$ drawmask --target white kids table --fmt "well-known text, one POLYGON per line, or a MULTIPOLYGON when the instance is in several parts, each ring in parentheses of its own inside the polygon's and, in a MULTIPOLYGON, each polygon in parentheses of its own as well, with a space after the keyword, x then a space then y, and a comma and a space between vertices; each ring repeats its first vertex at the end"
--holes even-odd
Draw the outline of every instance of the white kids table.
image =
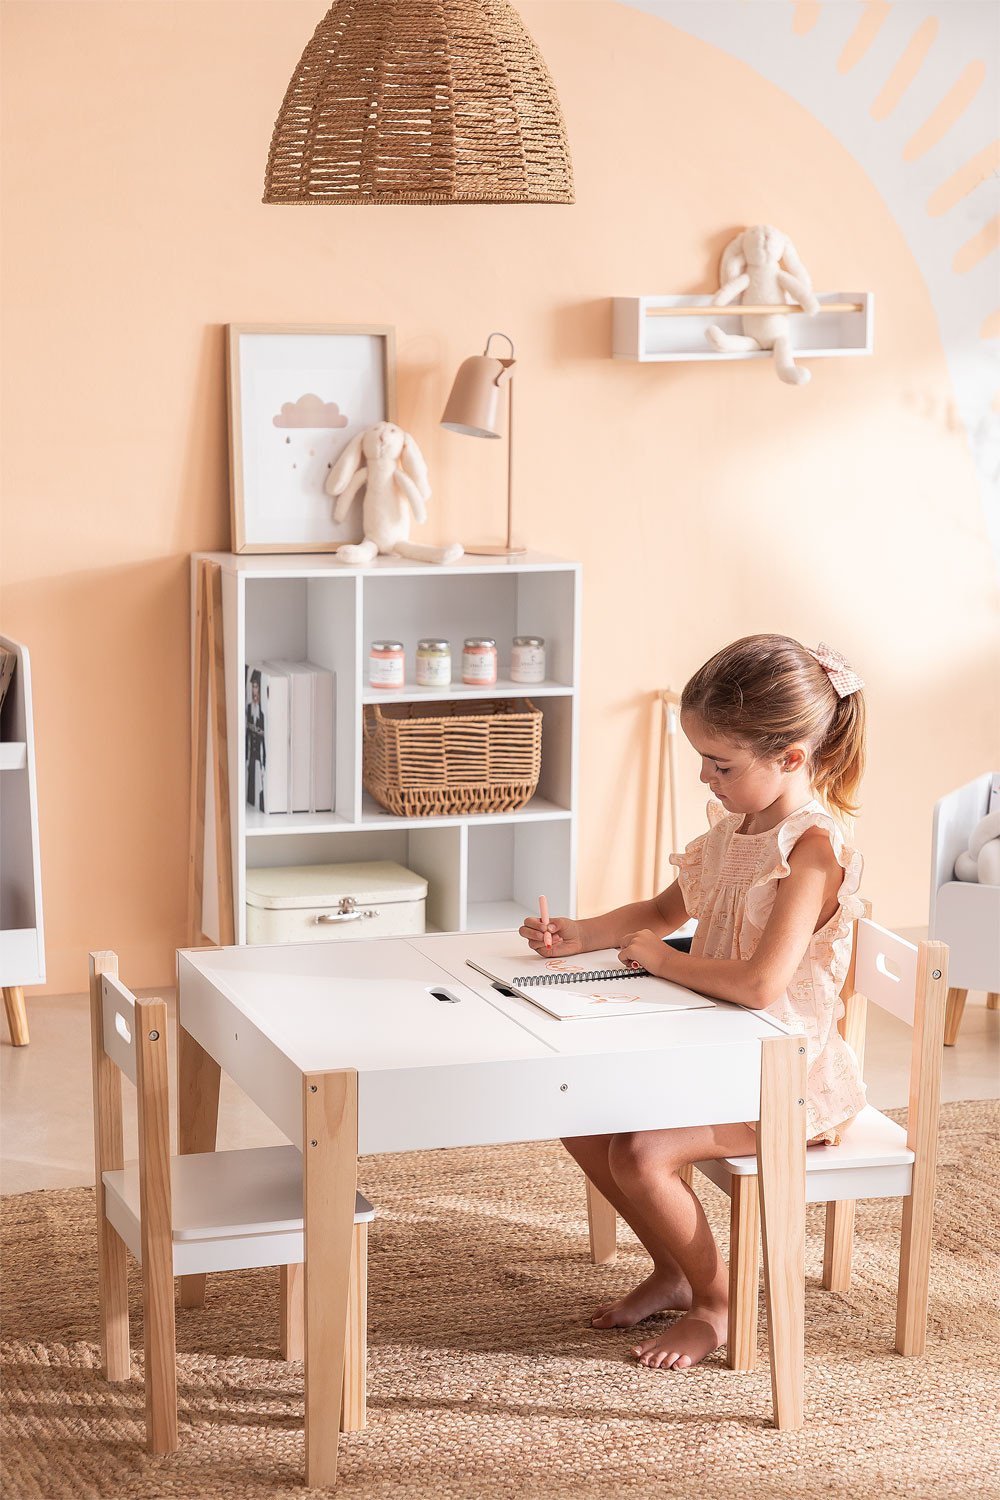
MULTIPOLYGON (((309 1486, 332 1486, 336 1480, 357 1156, 365 1154, 536 1140, 595 1133, 756 1120, 774 1421, 782 1429, 802 1423, 806 1060, 803 1041, 760 1014, 730 1005, 621 1019, 559 1021, 514 996, 501 994, 465 963, 466 957, 526 953, 520 938, 506 933, 180 951, 178 961, 180 1151, 215 1150, 221 1067, 303 1152, 305 1243, 305 1474, 309 1486)), ((204 1278, 183 1278, 181 1303, 198 1305, 204 1278)))

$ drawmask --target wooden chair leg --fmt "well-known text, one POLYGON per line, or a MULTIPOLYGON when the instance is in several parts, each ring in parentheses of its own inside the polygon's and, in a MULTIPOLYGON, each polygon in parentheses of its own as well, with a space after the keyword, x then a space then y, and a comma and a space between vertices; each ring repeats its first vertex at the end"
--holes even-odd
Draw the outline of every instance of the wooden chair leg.
POLYGON ((591 1260, 594 1265, 614 1263, 617 1253, 617 1211, 589 1179, 585 1177, 587 1197, 587 1205, 591 1260))
POLYGON ((753 1371, 757 1364, 760 1213, 757 1176, 739 1176, 732 1179, 731 1188, 728 1331, 727 1336, 727 1366, 739 1371, 753 1371))
POLYGON ((944 1046, 952 1046, 956 1043, 968 993, 967 989, 950 988, 948 989, 944 1041, 944 1046))
POLYGON ((29 1036, 23 988, 17 986, 3 986, 3 997, 11 1043, 14 1047, 28 1045, 29 1036))
POLYGON ((145 1402, 148 1452, 159 1455, 171 1452, 178 1448, 175 1314, 169 1137, 166 1006, 162 1000, 135 1001, 137 1086, 139 1098, 139 1174, 142 1263, 145 1402))
POLYGON ((822 1280, 822 1285, 829 1290, 845 1293, 850 1289, 852 1268, 853 1239, 855 1216, 855 1202, 851 1200, 827 1203, 822 1280))
POLYGON ((362 1431, 366 1425, 367 1344, 367 1269, 368 1223, 363 1221, 354 1225, 352 1244, 346 1343, 340 1431, 362 1431))
POLYGON ((304 1356, 304 1273, 302 1263, 280 1266, 280 1353, 282 1358, 289 1361, 301 1361, 304 1356))
POLYGON ((947 947, 935 941, 920 944, 917 977, 918 1002, 915 1017, 908 1114, 907 1144, 914 1154, 910 1194, 903 1201, 895 1339, 896 1351, 904 1355, 921 1355, 925 1350, 939 1124, 941 1077, 941 1037, 944 1024, 947 947))
POLYGON ((694 1164, 690 1163, 680 1168, 679 1177, 687 1186, 693 1190, 695 1169, 694 1164))
MULTIPOLYGON (((177 1094, 179 1150, 180 1154, 208 1152, 216 1149, 221 1076, 220 1066, 185 1030, 180 1022, 177 1029, 177 1065, 178 1081, 177 1094)), ((188 1274, 180 1278, 180 1306, 186 1309, 200 1308, 205 1304, 206 1274, 188 1274)))
POLYGON ((131 1375, 126 1248, 106 1217, 106 1203, 103 1172, 121 1169, 124 1163, 121 1080, 117 1067, 104 1052, 102 1039, 103 1027, 102 980, 105 973, 117 978, 118 964, 116 955, 109 950, 89 954, 89 967, 94 1105, 95 1183, 100 1334, 104 1379, 112 1383, 128 1381, 131 1375))
POLYGON ((995 1011, 1000 1009, 1000 992, 988 992, 986 999, 987 1009, 995 1011))

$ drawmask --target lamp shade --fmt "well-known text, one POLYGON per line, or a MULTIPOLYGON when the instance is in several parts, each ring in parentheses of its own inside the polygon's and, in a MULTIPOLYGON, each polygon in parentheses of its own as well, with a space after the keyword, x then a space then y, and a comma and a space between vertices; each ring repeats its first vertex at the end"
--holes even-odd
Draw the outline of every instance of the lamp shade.
POLYGON ((571 159, 559 100, 545 64, 509 0, 335 0, 303 53, 290 81, 275 126, 266 169, 264 203, 292 204, 572 203, 574 199, 571 159))
POLYGON ((440 424, 449 430, 466 435, 488 438, 499 438, 498 421, 498 407, 501 390, 511 376, 514 360, 478 355, 466 359, 458 369, 440 424))

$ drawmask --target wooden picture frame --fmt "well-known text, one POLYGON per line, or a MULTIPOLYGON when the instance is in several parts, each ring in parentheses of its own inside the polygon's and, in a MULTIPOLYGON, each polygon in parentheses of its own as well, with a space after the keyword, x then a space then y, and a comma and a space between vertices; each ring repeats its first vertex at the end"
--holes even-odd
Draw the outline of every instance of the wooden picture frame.
POLYGON ((371 423, 395 420, 395 329, 385 325, 281 325, 231 324, 227 326, 227 371, 232 552, 239 553, 306 553, 335 551, 342 543, 361 541, 360 507, 354 507, 344 524, 333 521, 333 499, 322 491, 326 475, 349 440, 371 423))

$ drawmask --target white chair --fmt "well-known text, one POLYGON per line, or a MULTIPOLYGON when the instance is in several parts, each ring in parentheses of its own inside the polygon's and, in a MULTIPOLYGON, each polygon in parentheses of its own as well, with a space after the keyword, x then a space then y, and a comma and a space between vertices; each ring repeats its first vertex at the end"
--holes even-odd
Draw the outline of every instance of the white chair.
MULTIPOLYGON (((174 1294, 174 1276, 277 1265, 281 1267, 281 1353, 286 1359, 302 1358, 303 1288, 302 1155, 292 1146, 170 1156, 166 1003, 160 999, 139 1000, 120 983, 115 953, 90 953, 90 979, 101 1343, 105 1378, 113 1383, 131 1378, 125 1248, 130 1250, 142 1267, 147 1449, 161 1455, 178 1447, 174 1294), (138 1161, 124 1162, 121 1078, 123 1072, 137 1089, 138 1161)), ((358 1430, 365 1425, 367 1232, 375 1211, 359 1192, 356 1202, 341 1430, 358 1430)))
POLYGON ((947 794, 936 803, 933 818, 929 937, 947 944, 950 951, 950 977, 944 1045, 955 1045, 969 989, 986 991, 988 1009, 1000 1010, 1000 886, 955 880, 954 869, 957 856, 968 847, 969 836, 988 811, 991 787, 997 773, 986 772, 971 782, 947 794))
MULTIPOLYGON (((810 1148, 806 1154, 806 1201, 828 1204, 822 1282, 826 1288, 845 1292, 850 1286, 855 1201, 866 1198, 899 1197, 904 1199, 898 1281, 895 1347, 903 1355, 922 1354, 925 1344, 943 1042, 947 988, 948 948, 933 940, 915 946, 864 918, 856 923, 852 971, 844 990, 845 1009, 842 1029, 863 1067, 866 1013, 868 1000, 913 1027, 907 1129, 869 1106, 844 1129, 840 1146, 810 1148)), ((731 1197, 730 1294, 727 1363, 736 1370, 752 1370, 756 1365, 759 1213, 755 1156, 698 1162, 698 1169, 731 1197)))

